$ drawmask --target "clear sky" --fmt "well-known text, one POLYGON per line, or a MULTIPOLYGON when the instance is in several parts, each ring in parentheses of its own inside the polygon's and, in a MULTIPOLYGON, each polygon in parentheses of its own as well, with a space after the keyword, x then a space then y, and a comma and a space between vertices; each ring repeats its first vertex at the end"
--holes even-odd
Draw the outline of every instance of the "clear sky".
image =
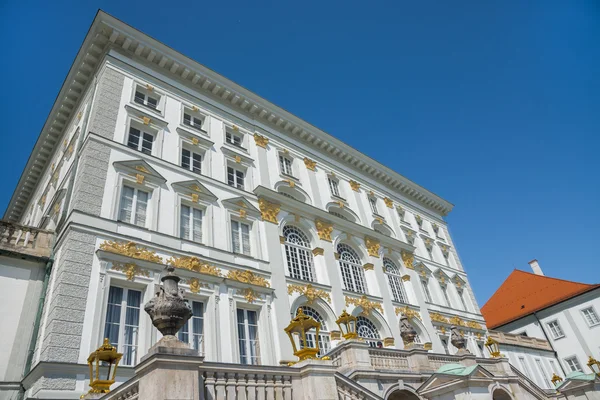
POLYGON ((3 93, 0 104, 5 142, 0 148, 0 168, 4 171, 0 187, 0 209, 4 210, 53 102, 98 8, 102 9, 317 126, 456 205, 447 221, 481 307, 514 268, 529 270, 528 261, 537 257, 546 275, 577 281, 600 283, 599 253, 600 247, 600 2, 591 0, 539 1, 268 1, 110 1, 36 2, 0 0, 0 28, 4 51, 0 65, 3 93))

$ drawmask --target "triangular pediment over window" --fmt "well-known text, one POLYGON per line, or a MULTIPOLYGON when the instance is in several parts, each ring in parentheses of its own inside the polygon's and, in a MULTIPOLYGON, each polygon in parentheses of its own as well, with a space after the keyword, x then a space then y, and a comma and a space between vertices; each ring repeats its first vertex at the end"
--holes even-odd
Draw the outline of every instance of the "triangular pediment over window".
POLYGON ((174 190, 185 195, 202 199, 208 202, 213 202, 219 199, 198 180, 187 180, 189 181, 176 182, 172 184, 174 190))
POLYGON ((223 206, 228 209, 237 211, 244 210, 246 214, 257 217, 260 215, 260 210, 253 205, 246 199, 243 197, 237 197, 229 199, 222 201, 223 206))
POLYGON ((115 169, 123 171, 134 176, 138 174, 144 175, 145 179, 150 179, 164 184, 167 180, 145 161, 140 159, 138 160, 118 161, 113 164, 115 169))

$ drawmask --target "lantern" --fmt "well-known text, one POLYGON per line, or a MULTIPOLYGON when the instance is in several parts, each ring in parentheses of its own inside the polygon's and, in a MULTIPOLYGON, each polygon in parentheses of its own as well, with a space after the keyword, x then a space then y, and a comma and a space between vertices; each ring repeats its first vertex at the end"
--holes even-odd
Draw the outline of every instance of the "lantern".
POLYGON ((591 356, 589 356, 589 359, 587 364, 589 368, 593 371, 593 373, 600 377, 600 362, 595 359, 591 356))
POLYGON ((486 343, 485 341, 485 346, 486 346, 491 356, 491 357, 496 358, 501 357, 500 351, 499 349, 499 345, 497 341, 488 336, 486 343))
POLYGON ((336 322, 342 332, 342 336, 346 339, 355 339, 358 337, 356 331, 357 317, 350 315, 344 309, 342 313, 338 318, 336 322))
POLYGON ((123 354, 117 353, 117 349, 109 343, 109 339, 105 337, 103 344, 95 351, 91 353, 87 360, 90 370, 90 382, 89 386, 92 388, 88 393, 106 393, 110 392, 110 386, 114 383, 118 364, 123 354), (101 369, 107 369, 106 374, 100 375, 101 369), (101 379, 105 376, 105 379, 101 379))
POLYGON ((319 351, 319 339, 320 323, 313 318, 304 314, 302 308, 299 308, 296 317, 292 319, 289 325, 285 328, 285 332, 288 334, 294 350, 294 354, 298 357, 300 361, 308 359, 314 359, 319 351), (316 329, 314 346, 309 346, 310 344, 307 339, 307 334, 312 328, 316 329))
POLYGON ((561 377, 554 373, 551 379, 551 381, 555 387, 556 386, 558 382, 559 383, 563 381, 563 379, 561 377))

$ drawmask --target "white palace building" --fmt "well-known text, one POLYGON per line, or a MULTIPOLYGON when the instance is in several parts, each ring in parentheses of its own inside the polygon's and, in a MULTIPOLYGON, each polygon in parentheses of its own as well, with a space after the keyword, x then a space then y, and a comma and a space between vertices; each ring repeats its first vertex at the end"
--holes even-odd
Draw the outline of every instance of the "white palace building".
POLYGON ((556 398, 599 399, 597 377, 580 375, 563 393, 526 376, 502 357, 492 357, 484 345, 489 334, 444 218, 452 209, 452 204, 315 127, 104 12, 98 12, 59 93, 5 213, 0 244, 0 295, 2 311, 0 373, 0 399, 77 399, 89 390, 88 356, 106 339, 123 354, 112 390, 104 399, 278 399, 537 399, 556 398), (143 308, 158 290, 167 265, 173 266, 194 314, 177 336, 198 352, 198 356, 147 354, 161 337, 143 308), (285 329, 300 308, 322 324, 319 335, 320 360, 297 361, 285 329), (344 339, 337 320, 344 310, 356 317, 357 339, 344 339), (413 343, 403 343, 401 315, 417 333, 413 343), (451 330, 464 339, 464 348, 456 349, 451 330))

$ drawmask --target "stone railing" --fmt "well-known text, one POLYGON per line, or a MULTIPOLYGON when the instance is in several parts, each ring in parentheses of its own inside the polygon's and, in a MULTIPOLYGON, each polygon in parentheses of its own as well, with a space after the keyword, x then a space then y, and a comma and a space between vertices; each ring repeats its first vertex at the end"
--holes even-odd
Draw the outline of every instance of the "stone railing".
POLYGON ((427 358, 429 362, 429 370, 434 371, 438 370, 442 366, 451 363, 459 363, 460 357, 448 355, 432 354, 428 354, 427 358))
POLYGON ((408 356, 405 352, 401 352, 397 350, 377 349, 369 349, 369 354, 371 362, 371 366, 376 369, 387 370, 409 370, 408 356))
POLYGON ((51 238, 52 232, 28 226, 24 226, 14 223, 6 221, 0 221, 0 250, 10 251, 14 253, 23 254, 35 257, 47 258, 50 256, 51 238))
POLYGON ((205 368, 201 366, 201 375, 204 381, 204 389, 200 399, 209 400, 241 399, 254 400, 271 400, 275 399, 282 400, 293 400, 292 378, 291 374, 285 374, 285 371, 278 372, 266 371, 260 371, 259 368, 245 369, 237 368, 237 371, 227 368, 222 369, 217 367, 205 368))
POLYGON ((549 342, 545 340, 521 335, 507 333, 496 331, 489 331, 489 336, 495 340, 501 345, 511 345, 532 348, 543 350, 552 351, 552 348, 549 342))
POLYGON ((341 400, 383 400, 381 397, 367 390, 352 380, 338 373, 339 374, 335 374, 336 385, 338 397, 341 400))

